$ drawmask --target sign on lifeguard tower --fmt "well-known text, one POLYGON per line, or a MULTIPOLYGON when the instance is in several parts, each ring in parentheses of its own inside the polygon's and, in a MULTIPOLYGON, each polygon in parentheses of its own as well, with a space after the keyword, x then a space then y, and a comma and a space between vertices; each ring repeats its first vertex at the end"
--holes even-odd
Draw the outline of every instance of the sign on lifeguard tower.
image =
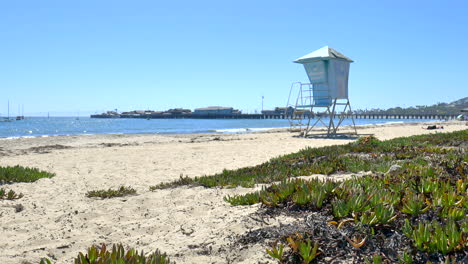
MULTIPOLYGON (((291 86, 290 97, 288 101, 288 106, 294 106, 296 113, 290 118, 291 126, 302 128, 304 119, 308 119, 304 134, 305 137, 317 123, 321 122, 328 127, 327 135, 332 135, 336 133, 344 118, 352 116, 350 103, 348 97, 348 81, 350 64, 354 61, 337 51, 327 46, 322 48, 297 59, 293 62, 303 64, 310 83, 295 83, 291 86), (291 95, 297 94, 295 105, 291 101, 291 95), (344 109, 337 115, 337 106, 344 106, 344 109), (329 120, 328 125, 321 119, 328 116, 329 120), (311 119, 316 117, 317 121, 311 126, 311 119), (318 107, 324 109, 321 113, 316 111, 318 107), (345 104, 337 100, 346 100, 345 104), (334 120, 337 116, 338 120, 334 120)), ((353 124, 354 120, 352 117, 353 124)))

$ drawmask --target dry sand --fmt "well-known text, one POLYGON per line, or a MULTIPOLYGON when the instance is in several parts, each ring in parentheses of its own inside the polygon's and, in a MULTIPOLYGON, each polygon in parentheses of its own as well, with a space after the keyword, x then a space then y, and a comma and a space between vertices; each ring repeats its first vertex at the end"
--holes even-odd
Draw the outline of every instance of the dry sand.
MULTIPOLYGON (((275 131, 265 133, 190 135, 110 135, 64 136, 37 138, 0 139, 0 166, 17 165, 39 168, 57 174, 54 178, 40 180, 34 183, 19 183, 1 186, 25 194, 22 199, 11 201, 0 201, 0 263, 38 263, 41 257, 48 257, 56 263, 71 263, 78 252, 84 251, 93 244, 108 243, 120 243, 148 252, 159 249, 167 254, 178 263, 274 263, 266 258, 265 245, 256 245, 245 248, 234 243, 235 236, 267 225, 277 225, 295 220, 282 216, 261 221, 256 213, 259 205, 233 207, 222 200, 225 195, 245 193, 253 190, 244 188, 228 189, 193 187, 182 187, 166 190, 150 191, 148 186, 177 179, 182 174, 190 177, 217 173, 223 170, 256 165, 275 157, 297 151, 304 148, 347 143, 353 139, 300 138, 289 132, 275 131), (99 189, 115 188, 121 185, 132 186, 137 190, 138 195, 105 200, 85 198, 86 192, 99 189), (17 213, 15 207, 20 203, 24 209, 17 213)), ((467 129, 464 122, 443 122, 444 130, 425 130, 422 123, 359 127, 358 134, 373 134, 380 139, 428 133, 446 132, 467 129)))

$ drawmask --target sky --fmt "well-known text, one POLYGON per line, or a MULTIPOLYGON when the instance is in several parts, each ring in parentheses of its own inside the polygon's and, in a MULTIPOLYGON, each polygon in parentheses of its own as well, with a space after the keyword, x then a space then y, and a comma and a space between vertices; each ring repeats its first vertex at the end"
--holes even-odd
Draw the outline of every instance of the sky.
POLYGON ((440 102, 449 102, 468 96, 468 1, 386 1, 275 1, 230 0, 218 1, 121 1, 117 0, 43 1, 0 0, 0 115, 5 116, 10 102, 10 111, 13 116, 23 107, 26 116, 60 115, 64 116, 85 115, 116 109, 123 111, 142 109, 163 110, 179 107, 192 109, 209 106, 231 106, 249 114, 262 109, 262 95, 265 110, 286 105, 291 82, 309 82, 302 65, 293 63, 295 59, 327 45, 354 60, 350 67, 349 86, 349 99, 354 109, 365 109, 430 105, 440 102))

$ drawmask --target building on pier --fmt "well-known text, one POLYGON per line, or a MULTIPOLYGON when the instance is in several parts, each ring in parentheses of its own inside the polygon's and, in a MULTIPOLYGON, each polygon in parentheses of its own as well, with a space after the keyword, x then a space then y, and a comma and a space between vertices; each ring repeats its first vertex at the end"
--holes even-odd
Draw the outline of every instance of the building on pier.
POLYGON ((173 115, 178 116, 182 116, 189 115, 193 112, 189 109, 179 108, 173 108, 175 109, 170 109, 164 112, 167 113, 171 113, 173 115))
POLYGON ((242 112, 232 107, 212 106, 208 107, 195 109, 192 115, 209 116, 211 115, 216 116, 216 115, 221 116, 240 115, 242 112))
POLYGON ((260 112, 264 115, 287 115, 285 116, 291 115, 293 114, 295 110, 293 107, 289 106, 290 107, 275 107, 275 109, 273 110, 263 110, 260 112))

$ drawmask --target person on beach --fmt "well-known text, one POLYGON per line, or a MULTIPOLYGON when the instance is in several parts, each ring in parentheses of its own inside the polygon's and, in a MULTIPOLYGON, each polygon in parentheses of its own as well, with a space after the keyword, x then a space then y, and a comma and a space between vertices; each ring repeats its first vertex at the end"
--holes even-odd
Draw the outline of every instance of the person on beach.
POLYGON ((424 129, 430 130, 437 129, 444 129, 444 127, 443 126, 429 125, 431 126, 426 126, 428 127, 424 129))

